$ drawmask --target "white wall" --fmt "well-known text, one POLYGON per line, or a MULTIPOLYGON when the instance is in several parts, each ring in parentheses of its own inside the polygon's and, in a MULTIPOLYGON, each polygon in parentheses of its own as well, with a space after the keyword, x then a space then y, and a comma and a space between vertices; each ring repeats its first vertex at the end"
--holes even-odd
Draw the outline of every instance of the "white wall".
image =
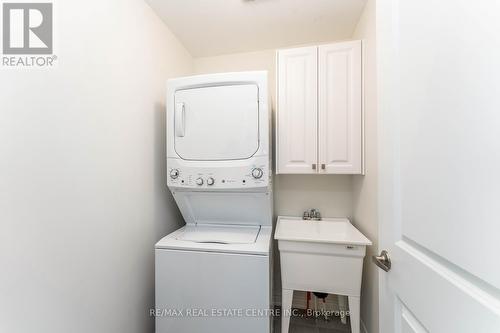
POLYGON ((98 333, 153 332, 154 320, 148 316, 148 309, 154 305, 154 243, 179 223, 181 218, 165 185, 165 137, 164 114, 165 80, 169 77, 188 74, 192 71, 192 58, 143 0, 65 0, 56 2, 56 43, 59 66, 49 70, 1 71, 0 76, 0 268, 0 332, 47 332, 98 333))
POLYGON ((369 333, 378 333, 378 269, 371 261, 371 256, 378 252, 378 229, 377 190, 378 186, 377 153, 377 106, 376 72, 375 0, 368 0, 363 13, 353 35, 353 39, 364 39, 364 100, 365 144, 365 158, 366 176, 353 176, 353 221, 357 228, 367 236, 373 242, 373 246, 368 248, 364 263, 361 312, 361 318, 369 333))

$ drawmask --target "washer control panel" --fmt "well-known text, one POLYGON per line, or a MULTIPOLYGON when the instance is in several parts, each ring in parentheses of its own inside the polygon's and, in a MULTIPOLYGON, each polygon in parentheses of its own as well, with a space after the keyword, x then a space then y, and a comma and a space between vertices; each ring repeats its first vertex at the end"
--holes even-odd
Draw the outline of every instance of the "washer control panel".
POLYGON ((263 170, 260 168, 254 168, 252 171, 252 177, 256 179, 258 179, 262 178, 263 174, 263 170))
POLYGON ((179 170, 177 169, 171 169, 170 172, 170 178, 173 179, 177 179, 179 175, 179 170))
POLYGON ((168 169, 169 174, 168 181, 168 185, 173 187, 188 188, 223 189, 240 188, 267 187, 270 183, 270 171, 267 165, 256 165, 235 167, 219 168, 201 168, 181 166, 174 166, 168 169))

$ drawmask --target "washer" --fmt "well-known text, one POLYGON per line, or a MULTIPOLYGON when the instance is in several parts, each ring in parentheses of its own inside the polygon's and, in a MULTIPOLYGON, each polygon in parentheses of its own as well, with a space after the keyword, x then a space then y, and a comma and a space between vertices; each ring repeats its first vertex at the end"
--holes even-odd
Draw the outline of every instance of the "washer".
POLYGON ((270 313, 271 297, 272 173, 270 167, 270 116, 268 104, 267 72, 260 71, 216 74, 179 78, 167 81, 167 151, 168 185, 187 225, 162 238, 155 246, 156 333, 237 332, 270 332, 272 324, 270 313))

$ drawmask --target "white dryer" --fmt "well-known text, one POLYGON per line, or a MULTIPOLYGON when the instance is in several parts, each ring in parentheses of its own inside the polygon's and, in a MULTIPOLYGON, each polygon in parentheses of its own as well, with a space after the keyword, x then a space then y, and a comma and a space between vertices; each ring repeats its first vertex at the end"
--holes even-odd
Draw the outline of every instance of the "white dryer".
POLYGON ((168 185, 186 222, 185 226, 161 239, 155 246, 156 284, 156 333, 239 332, 270 332, 272 323, 270 315, 271 285, 272 191, 270 161, 270 112, 268 106, 267 72, 259 71, 194 76, 169 80, 167 91, 167 153, 168 185))

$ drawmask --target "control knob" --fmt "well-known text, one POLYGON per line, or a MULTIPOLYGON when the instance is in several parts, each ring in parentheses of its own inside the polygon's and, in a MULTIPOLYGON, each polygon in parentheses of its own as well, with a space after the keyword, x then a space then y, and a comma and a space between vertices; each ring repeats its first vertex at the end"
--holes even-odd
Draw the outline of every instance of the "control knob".
POLYGON ((258 179, 260 179, 263 175, 263 170, 259 168, 255 168, 252 170, 252 174, 253 178, 258 179))
POLYGON ((210 185, 214 185, 215 181, 216 180, 212 177, 208 177, 210 178, 207 178, 207 185, 212 186, 210 185))
POLYGON ((204 182, 202 178, 200 177, 196 179, 196 184, 201 186, 201 184, 202 186, 204 182))
POLYGON ((177 169, 172 169, 170 172, 170 177, 173 179, 177 179, 179 175, 179 170, 177 169))

